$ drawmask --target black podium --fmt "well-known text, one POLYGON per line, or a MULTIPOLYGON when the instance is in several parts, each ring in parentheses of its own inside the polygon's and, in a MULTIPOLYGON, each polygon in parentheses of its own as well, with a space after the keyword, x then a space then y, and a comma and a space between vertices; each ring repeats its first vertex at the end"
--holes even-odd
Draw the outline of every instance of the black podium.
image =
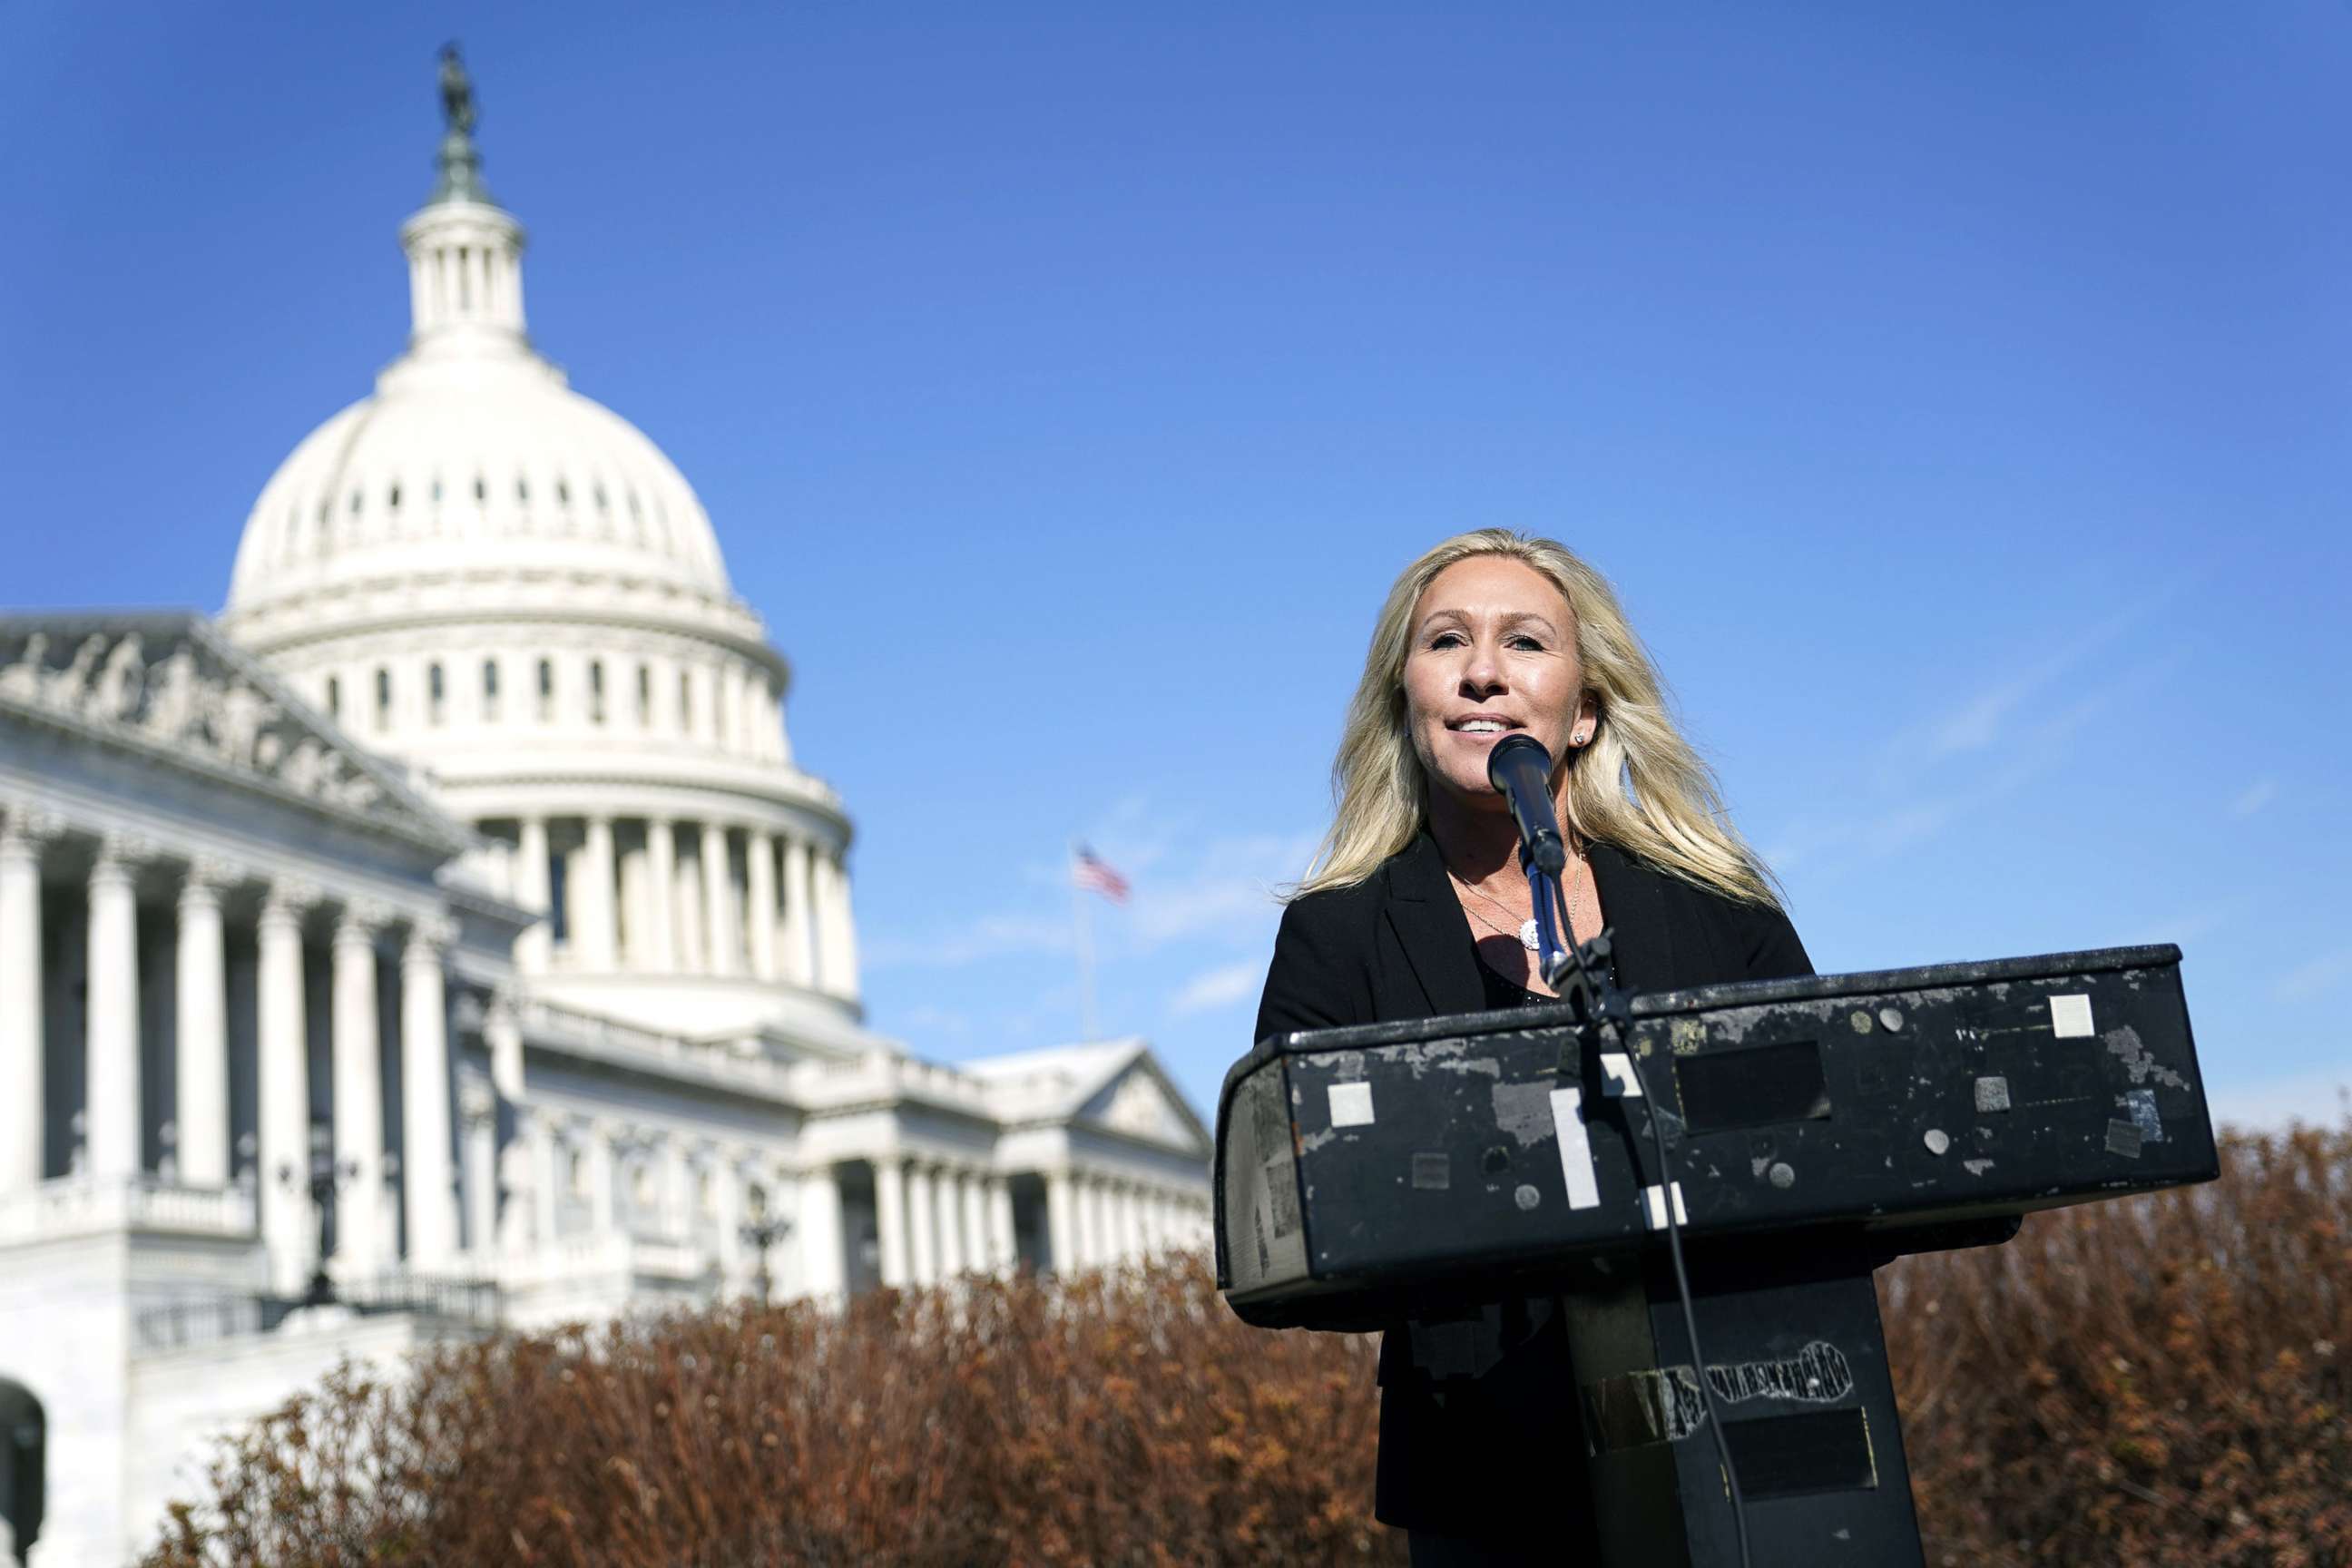
POLYGON ((2167 945, 1727 986, 1633 996, 1607 1031, 1571 1004, 1269 1037, 1231 1069, 1219 1101, 1215 1183, 1219 1283, 1237 1313, 1258 1326, 1349 1328, 1461 1320, 1513 1297, 1557 1296, 1568 1332, 1606 1563, 1620 1568, 1711 1568, 1737 1563, 1735 1517, 1719 1454, 1727 1453, 1739 1483, 1755 1563, 1914 1565, 1922 1559, 1872 1271, 1906 1252, 2003 1242, 2031 1210, 2210 1180, 2218 1163, 2179 975, 2179 951, 2167 945), (1689 1320, 1664 1245, 1670 1204, 1688 1265, 1689 1320), (1690 1352, 1686 1321, 1697 1325, 1707 1387, 1690 1352))

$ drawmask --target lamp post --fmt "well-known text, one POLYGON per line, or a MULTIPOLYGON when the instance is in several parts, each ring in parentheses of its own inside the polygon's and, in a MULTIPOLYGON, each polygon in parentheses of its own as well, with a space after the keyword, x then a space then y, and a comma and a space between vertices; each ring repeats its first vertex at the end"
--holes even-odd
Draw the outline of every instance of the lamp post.
POLYGON ((327 1268, 330 1226, 340 1183, 356 1178, 359 1167, 352 1160, 337 1164, 332 1156, 331 1132, 326 1126, 313 1121, 309 1127, 309 1165, 307 1173, 299 1175, 291 1162, 282 1163, 278 1173, 280 1183, 289 1187, 306 1186, 318 1215, 319 1234, 315 1267, 300 1305, 307 1308, 331 1304, 335 1300, 334 1288, 327 1268))
POLYGON ((764 1307, 769 1303, 772 1283, 769 1263, 769 1247, 791 1233, 793 1224, 788 1218, 769 1215, 765 1188, 754 1184, 747 1194, 747 1217, 739 1228, 741 1237, 754 1250, 756 1258, 755 1281, 761 1304, 764 1307))

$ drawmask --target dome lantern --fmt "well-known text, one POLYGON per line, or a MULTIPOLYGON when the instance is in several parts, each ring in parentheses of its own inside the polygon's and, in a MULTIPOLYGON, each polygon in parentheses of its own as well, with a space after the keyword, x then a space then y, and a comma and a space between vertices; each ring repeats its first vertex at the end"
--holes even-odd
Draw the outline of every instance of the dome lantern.
POLYGON ((478 114, 468 79, 453 43, 442 49, 441 85, 446 132, 436 160, 439 174, 431 199, 402 228, 401 240, 410 264, 412 300, 412 347, 421 353, 444 352, 467 343, 510 349, 525 342, 520 263, 525 237, 520 223, 493 202, 480 174, 481 156, 472 136, 478 114))

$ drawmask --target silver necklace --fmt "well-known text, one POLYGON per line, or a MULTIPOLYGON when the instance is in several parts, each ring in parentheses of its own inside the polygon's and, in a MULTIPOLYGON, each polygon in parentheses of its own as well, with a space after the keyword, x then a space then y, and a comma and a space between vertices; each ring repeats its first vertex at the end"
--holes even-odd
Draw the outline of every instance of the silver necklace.
MULTIPOLYGON (((1523 947, 1531 953, 1539 952, 1540 947, 1538 921, 1532 916, 1519 923, 1517 935, 1523 947)), ((1576 918, 1580 882, 1571 872, 1567 888, 1567 901, 1570 930, 1565 934, 1569 942, 1575 942, 1576 918)), ((1509 910, 1481 889, 1456 877, 1448 867, 1449 879, 1460 889, 1475 895, 1508 919, 1509 910)), ((1498 935, 1511 935, 1510 931, 1473 910, 1477 919, 1498 935)), ((1584 858, 1580 849, 1575 858, 1578 864, 1583 864, 1584 858)))

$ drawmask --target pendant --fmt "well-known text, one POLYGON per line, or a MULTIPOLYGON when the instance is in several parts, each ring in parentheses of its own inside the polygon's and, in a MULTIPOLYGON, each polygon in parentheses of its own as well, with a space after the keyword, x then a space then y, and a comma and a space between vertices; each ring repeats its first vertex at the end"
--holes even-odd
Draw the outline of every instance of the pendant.
POLYGON ((1539 952, 1538 922, 1532 917, 1523 922, 1519 930, 1519 938, 1524 947, 1531 952, 1539 952))

